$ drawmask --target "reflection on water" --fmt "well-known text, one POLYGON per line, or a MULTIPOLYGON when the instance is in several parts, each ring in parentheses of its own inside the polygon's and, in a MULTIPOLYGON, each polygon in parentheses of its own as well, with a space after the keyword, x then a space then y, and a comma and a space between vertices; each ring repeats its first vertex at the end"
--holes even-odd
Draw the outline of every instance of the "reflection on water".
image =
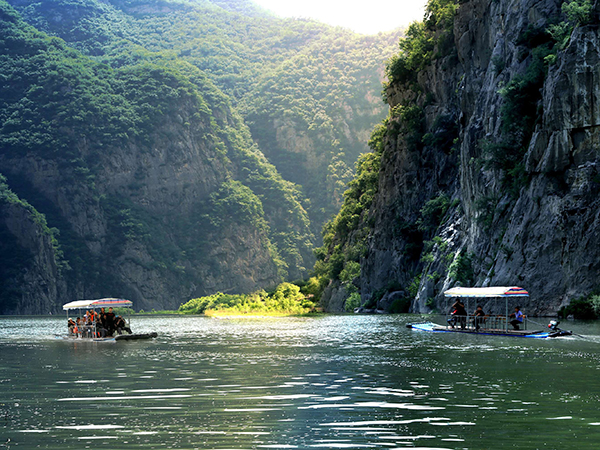
POLYGON ((597 449, 600 438, 597 379, 600 366, 600 325, 593 323, 573 324, 569 327, 586 338, 543 340, 424 333, 404 328, 409 316, 332 316, 314 319, 305 318, 224 320, 195 317, 136 317, 137 332, 159 331, 156 340, 107 343, 66 342, 54 337, 64 331, 64 318, 0 318, 0 447, 19 448, 77 449, 82 448, 156 449, 361 448, 388 449, 549 449, 558 448, 597 449))

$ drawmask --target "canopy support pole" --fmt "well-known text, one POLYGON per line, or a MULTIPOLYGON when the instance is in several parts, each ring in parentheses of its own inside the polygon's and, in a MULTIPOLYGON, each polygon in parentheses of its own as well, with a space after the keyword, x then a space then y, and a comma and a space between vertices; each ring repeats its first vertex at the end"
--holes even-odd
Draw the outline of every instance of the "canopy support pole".
POLYGON ((509 317, 508 312, 508 299, 509 298, 505 297, 505 321, 506 331, 508 334, 508 321, 509 317))

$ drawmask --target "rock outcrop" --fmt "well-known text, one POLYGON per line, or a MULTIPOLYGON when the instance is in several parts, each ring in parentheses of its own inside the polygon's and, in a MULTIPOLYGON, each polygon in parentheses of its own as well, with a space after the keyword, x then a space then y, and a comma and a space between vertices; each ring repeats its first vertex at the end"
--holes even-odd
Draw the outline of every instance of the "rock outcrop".
POLYGON ((361 223, 372 223, 367 252, 361 260, 360 290, 363 304, 372 304, 382 298, 382 292, 409 291, 409 286, 418 287, 410 296, 414 313, 445 309, 444 290, 457 285, 519 285, 530 291, 530 298, 522 305, 531 314, 553 314, 573 299, 595 293, 600 286, 600 227, 598 162, 600 111, 600 42, 597 4, 585 21, 576 24, 564 49, 549 36, 548 29, 559 21, 568 26, 559 1, 473 0, 461 3, 454 18, 453 37, 455 56, 437 57, 419 72, 416 84, 394 82, 387 88, 391 113, 381 168, 378 192, 370 213, 361 223), (415 105, 423 110, 425 133, 435 133, 441 116, 453 117, 459 129, 454 152, 441 152, 426 135, 411 148, 410 135, 395 132, 394 111, 415 105), (432 227, 423 227, 424 219, 442 195, 449 200, 442 219, 432 227))
POLYGON ((0 297, 4 300, 0 306, 0 313, 5 314, 47 314, 57 311, 58 307, 56 301, 65 291, 66 286, 60 275, 60 257, 57 250, 53 233, 48 227, 43 216, 36 211, 32 206, 18 198, 6 185, 4 178, 0 175, 0 250, 3 256, 0 266, 0 297))

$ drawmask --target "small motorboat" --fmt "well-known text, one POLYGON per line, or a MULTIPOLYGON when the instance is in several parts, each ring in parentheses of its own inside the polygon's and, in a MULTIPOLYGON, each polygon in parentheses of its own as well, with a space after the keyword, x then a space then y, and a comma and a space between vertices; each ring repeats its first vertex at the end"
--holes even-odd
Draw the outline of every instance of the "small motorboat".
MULTIPOLYGON (((457 287, 443 292, 446 298, 468 299, 475 298, 479 301, 494 300, 491 305, 496 313, 487 315, 467 314, 463 304, 460 314, 456 314, 456 309, 448 314, 444 325, 437 324, 430 321, 407 324, 407 328, 421 331, 486 335, 493 336, 505 336, 527 338, 551 338, 567 336, 572 336, 572 332, 558 328, 559 321, 553 320, 548 324, 549 330, 528 330, 528 317, 518 312, 521 308, 515 307, 515 313, 509 314, 509 300, 530 296, 527 291, 519 287, 487 287, 471 288, 457 287), (504 305, 499 305, 495 302, 499 299, 504 299, 504 305)), ((455 305, 460 301, 456 300, 455 305)))
POLYGON ((132 302, 128 300, 115 298, 103 298, 94 300, 78 300, 63 305, 63 310, 67 311, 68 332, 67 336, 63 336, 63 339, 92 342, 114 342, 126 340, 135 340, 157 338, 157 332, 143 333, 131 333, 130 321, 124 317, 112 314, 114 322, 109 329, 104 327, 97 310, 117 308, 132 308, 132 302), (75 310, 79 310, 79 316, 77 321, 69 317, 69 313, 75 310))

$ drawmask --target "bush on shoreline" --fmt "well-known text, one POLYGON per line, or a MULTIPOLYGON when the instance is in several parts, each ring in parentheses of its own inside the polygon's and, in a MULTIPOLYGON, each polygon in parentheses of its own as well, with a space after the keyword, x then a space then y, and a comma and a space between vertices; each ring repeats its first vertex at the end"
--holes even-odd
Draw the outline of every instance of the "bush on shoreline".
POLYGON ((232 295, 219 292, 212 295, 193 299, 180 306, 178 312, 183 314, 232 315, 303 315, 314 311, 316 305, 304 296, 297 285, 290 283, 281 283, 274 291, 269 293, 263 290, 248 294, 232 295))
POLYGON ((572 300, 569 305, 562 307, 558 312, 558 317, 565 318, 572 315, 576 319, 591 320, 600 318, 600 295, 592 295, 588 297, 572 300))

